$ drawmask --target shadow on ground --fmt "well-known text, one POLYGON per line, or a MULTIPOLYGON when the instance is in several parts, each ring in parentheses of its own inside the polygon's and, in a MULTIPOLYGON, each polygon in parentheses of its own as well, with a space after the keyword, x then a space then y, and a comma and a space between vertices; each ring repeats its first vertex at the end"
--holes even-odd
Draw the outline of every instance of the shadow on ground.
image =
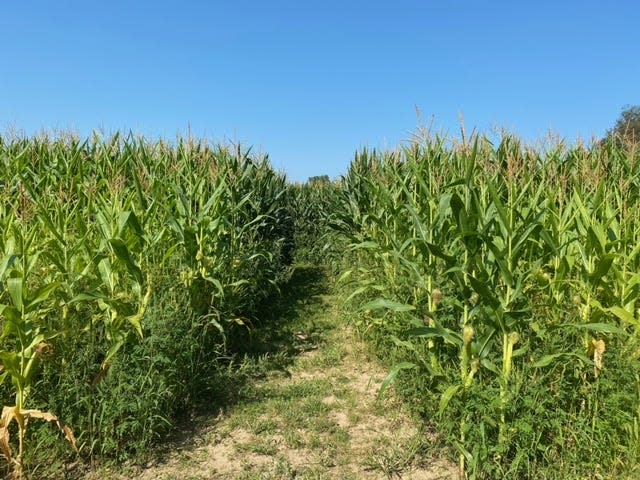
POLYGON ((240 402, 254 400, 251 387, 256 381, 275 376, 290 376, 288 369, 299 354, 317 348, 324 343, 325 332, 331 327, 322 322, 320 312, 330 307, 327 298, 331 291, 327 276, 322 268, 309 265, 295 266, 287 283, 281 286, 279 294, 267 299, 260 309, 262 313, 246 330, 237 329, 234 338, 228 338, 229 356, 220 359, 220 368, 212 374, 206 389, 196 403, 196 408, 179 420, 171 442, 176 446, 188 443, 195 429, 215 424, 214 419, 222 412, 230 410, 240 402))
POLYGON ((262 315, 251 330, 246 331, 248 335, 232 340, 231 348, 238 353, 255 356, 285 352, 289 354, 296 354, 302 346, 300 334, 304 329, 307 335, 321 333, 316 331, 319 326, 310 321, 311 314, 318 311, 327 306, 326 296, 331 293, 325 272, 322 268, 309 265, 302 265, 295 267, 288 282, 281 287, 281 293, 266 300, 263 304, 261 309, 262 315))

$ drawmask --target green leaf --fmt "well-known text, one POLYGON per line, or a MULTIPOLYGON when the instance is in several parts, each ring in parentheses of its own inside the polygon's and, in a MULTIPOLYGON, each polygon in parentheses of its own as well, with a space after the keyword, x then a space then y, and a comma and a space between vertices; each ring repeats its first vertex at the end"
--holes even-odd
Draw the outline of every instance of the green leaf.
MULTIPOLYGON (((204 280, 214 285, 216 288, 220 296, 224 296, 224 290, 223 286, 220 281, 214 278, 210 277, 204 277, 204 280)), ((237 281, 236 284, 232 284, 229 286, 238 286, 241 284, 237 284, 237 281)))
POLYGON ((50 294, 54 291, 60 286, 60 282, 53 282, 39 289, 29 301, 28 305, 24 306, 26 311, 32 311, 38 304, 43 302, 47 300, 50 294))
POLYGON ((608 272, 613 262, 615 255, 610 253, 605 255, 601 258, 599 260, 593 272, 589 275, 589 279, 592 284, 597 285, 600 281, 608 272))
POLYGON ((127 321, 133 326, 139 338, 142 339, 143 337, 143 333, 141 321, 142 321, 142 315, 140 314, 134 314, 136 315, 129 316, 127 317, 127 321))
POLYGON ((98 292, 84 292, 86 293, 81 293, 72 298, 68 303, 75 303, 89 301, 103 300, 107 300, 109 297, 105 295, 98 292))
POLYGON ((447 342, 454 345, 462 345, 462 337, 458 333, 440 326, 430 327, 425 326, 408 330, 406 334, 413 337, 428 338, 442 338, 447 342))
POLYGON ((379 247, 378 243, 371 241, 367 241, 357 244, 351 245, 351 249, 355 250, 360 249, 374 249, 379 248, 379 247))
POLYGON ((603 252, 606 246, 606 234, 602 228, 599 224, 594 222, 589 226, 588 233, 593 236, 596 240, 598 249, 597 248, 598 253, 603 252))
POLYGON ((537 221, 533 222, 533 220, 520 235, 518 239, 515 242, 512 251, 512 259, 510 259, 514 266, 516 265, 521 256, 520 252, 524 247, 529 240, 533 238, 535 239, 536 235, 541 233, 542 229, 542 225, 537 221))
POLYGON ((350 301, 357 296, 362 294, 366 292, 369 288, 368 286, 361 286, 357 288, 347 297, 348 298, 344 301, 348 302, 350 301))
POLYGON ((588 364, 592 362, 586 355, 573 353, 558 353, 546 355, 532 365, 535 368, 542 368, 550 365, 556 361, 563 359, 570 359, 574 358, 588 364))
POLYGON ((120 214, 118 221, 118 234, 121 235, 124 233, 124 228, 127 226, 131 227, 134 232, 135 232, 136 236, 142 239, 144 235, 144 232, 137 217, 133 211, 125 211, 120 214))
POLYGON ((498 376, 502 375, 501 369, 492 362, 487 358, 483 358, 481 361, 481 365, 498 376))
POLYGON ((117 258, 124 263, 129 273, 133 276, 137 283, 142 284, 143 282, 143 276, 140 267, 137 265, 124 241, 117 238, 113 238, 108 240, 117 258))
POLYGON ((396 378, 400 371, 405 370, 416 368, 418 366, 414 363, 408 362, 402 362, 395 365, 382 383, 380 389, 378 393, 378 398, 380 398, 389 386, 396 378))
POLYGON ((22 318, 21 313, 16 307, 12 306, 4 305, 0 305, 0 316, 2 316, 5 321, 2 335, 5 336, 10 333, 17 332, 18 327, 22 322, 22 318))
POLYGON ((450 206, 457 224, 459 231, 464 235, 471 230, 469 228, 467 214, 465 208, 465 204, 457 193, 454 193, 451 197, 450 202, 450 206))
POLYGON ((471 275, 468 275, 468 279, 470 284, 473 289, 480 297, 480 301, 496 309, 500 304, 499 300, 497 299, 492 290, 489 289, 485 283, 477 279, 471 275))
POLYGON ((113 343, 111 345, 108 350, 102 365, 107 365, 121 348, 124 344, 126 340, 126 335, 122 335, 113 343))
POLYGON ((361 311, 369 310, 373 311, 385 309, 390 310, 394 312, 404 312, 411 311, 415 310, 415 307, 410 305, 400 303, 382 298, 377 299, 367 303, 360 308, 361 311))
POLYGON ((4 256, 0 262, 0 282, 3 279, 7 271, 11 269, 16 261, 21 256, 18 254, 9 254, 4 256))
POLYGON ((511 235, 511 227, 508 216, 506 212, 505 207, 492 181, 488 181, 487 184, 488 190, 491 197, 493 203, 498 213, 501 224, 506 231, 507 235, 511 235))
POLYGON ((634 315, 621 307, 617 306, 606 309, 606 310, 618 317, 621 320, 625 322, 635 326, 639 326, 640 322, 636 319, 634 315))
POLYGON ((58 230, 51 219, 50 215, 45 206, 41 206, 38 216, 50 232, 54 235, 60 246, 64 248, 66 246, 66 242, 63 237, 58 231, 58 230))
POLYGON ((514 281, 510 269, 510 263, 507 258, 505 260, 506 252, 502 250, 496 245, 495 240, 487 244, 489 248, 493 254, 494 260, 499 268, 500 273, 505 283, 510 286, 513 286, 514 281))
MULTIPOLYGON (((574 328, 592 331, 597 332, 617 334, 622 334, 626 335, 626 332, 622 329, 614 325, 605 323, 588 323, 584 324, 563 324, 563 326, 569 326, 574 328)), ((612 307, 617 309, 621 307, 612 307)))
POLYGON ((340 284, 343 282, 352 275, 353 271, 354 270, 345 270, 347 271, 343 272, 337 280, 337 283, 340 284))
POLYGON ((442 416, 448 405, 453 397, 462 389, 462 385, 452 385, 447 388, 443 394, 440 400, 439 406, 439 410, 438 412, 440 416, 442 416))
POLYGON ((7 288, 11 297, 13 304, 19 311, 23 310, 23 277, 11 277, 7 279, 7 288))
POLYGON ((457 262, 457 258, 453 256, 447 254, 437 246, 434 244, 427 242, 427 246, 432 255, 433 255, 444 260, 448 267, 456 266, 457 262))
POLYGON ((0 360, 1 364, 5 367, 5 375, 7 371, 11 376, 18 375, 20 370, 20 361, 17 354, 14 352, 4 351, 0 351, 0 360))

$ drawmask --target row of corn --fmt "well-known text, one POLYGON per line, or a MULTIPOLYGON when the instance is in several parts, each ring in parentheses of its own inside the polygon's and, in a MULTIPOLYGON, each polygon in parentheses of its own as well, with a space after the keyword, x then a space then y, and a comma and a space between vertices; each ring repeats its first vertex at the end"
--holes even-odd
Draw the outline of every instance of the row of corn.
POLYGON ((169 408, 180 409, 189 390, 224 353, 224 341, 232 334, 242 336, 255 317, 261 301, 274 292, 287 273, 293 253, 290 191, 283 175, 274 172, 266 159, 255 159, 246 151, 181 138, 172 143, 116 134, 108 139, 98 135, 84 140, 71 136, 56 138, 0 138, 0 393, 5 404, 0 423, 0 452, 20 477, 24 472, 28 420, 41 419, 57 424, 73 447, 93 451, 111 441, 114 449, 126 448, 126 440, 144 435, 152 423, 170 423, 169 408), (128 370, 140 373, 137 380, 122 375, 128 370), (140 385, 135 393, 125 390, 128 384, 140 385), (188 345, 172 350, 173 345, 191 339, 188 345), (146 365, 139 370, 126 362, 146 365), (68 378, 72 370, 79 378, 68 378), (169 342, 162 335, 175 336, 169 342))
POLYGON ((340 208, 333 212, 333 229, 350 243, 351 261, 341 278, 349 301, 359 307, 357 323, 395 362, 385 386, 400 377, 413 405, 446 432, 449 444, 456 450, 461 478, 546 478, 541 472, 560 464, 578 478, 633 470, 640 459, 639 339, 640 309, 640 155, 633 145, 598 144, 592 147, 553 145, 533 149, 508 136, 496 144, 479 135, 456 145, 442 138, 422 139, 396 151, 383 153, 364 151, 358 154, 340 184, 340 208))

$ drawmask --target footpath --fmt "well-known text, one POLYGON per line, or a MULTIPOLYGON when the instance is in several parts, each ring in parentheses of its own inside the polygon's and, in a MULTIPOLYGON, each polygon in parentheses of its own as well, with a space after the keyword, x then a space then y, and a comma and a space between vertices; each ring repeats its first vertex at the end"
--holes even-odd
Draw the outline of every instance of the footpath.
POLYGON ((298 270, 293 293, 283 300, 290 304, 283 312, 289 316, 276 334, 262 339, 264 351, 247 358, 239 370, 246 369, 248 380, 234 393, 234 400, 217 412, 197 417, 182 428, 177 438, 162 448, 143 466, 122 467, 119 471, 94 471, 88 478, 94 480, 106 478, 150 480, 275 480, 302 479, 325 480, 398 479, 429 480, 457 478, 455 465, 440 458, 433 444, 433 434, 419 430, 419 423, 388 390, 380 400, 376 394, 387 372, 368 352, 366 347, 342 318, 335 297, 329 295, 321 274, 310 268, 298 270))

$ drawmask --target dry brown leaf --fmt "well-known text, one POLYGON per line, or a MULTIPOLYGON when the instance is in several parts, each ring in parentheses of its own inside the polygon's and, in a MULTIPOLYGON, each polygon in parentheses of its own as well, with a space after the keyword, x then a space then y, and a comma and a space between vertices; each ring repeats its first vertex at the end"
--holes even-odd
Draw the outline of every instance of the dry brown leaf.
MULTIPOLYGON (((70 443, 77 453, 76 439, 71 428, 63 422, 55 415, 51 413, 33 409, 21 410, 16 406, 11 407, 5 406, 2 411, 2 415, 0 419, 0 451, 6 458, 9 463, 13 463, 13 458, 10 443, 10 437, 9 426, 14 419, 18 425, 19 429, 24 432, 27 422, 31 418, 36 418, 55 423, 70 443)), ((20 473, 22 469, 22 465, 17 465, 16 470, 18 477, 22 478, 20 473)))
POLYGON ((32 410, 24 410, 21 412, 24 417, 31 418, 38 418, 47 421, 55 423, 65 436, 65 437, 71 444, 74 450, 77 451, 77 445, 75 436, 71 428, 63 422, 55 415, 49 412, 43 412, 39 410, 30 409, 32 410))
POLYGON ((606 348, 606 343, 602 340, 598 340, 592 339, 589 345, 589 349, 588 350, 589 356, 593 356, 594 368, 594 374, 597 379, 598 377, 604 367, 604 355, 606 348))
POLYGON ((7 459, 10 464, 13 460, 9 442, 10 436, 8 427, 11 422, 15 417, 15 407, 10 407, 4 406, 2 412, 2 416, 0 420, 1 423, 0 428, 0 450, 7 459))

